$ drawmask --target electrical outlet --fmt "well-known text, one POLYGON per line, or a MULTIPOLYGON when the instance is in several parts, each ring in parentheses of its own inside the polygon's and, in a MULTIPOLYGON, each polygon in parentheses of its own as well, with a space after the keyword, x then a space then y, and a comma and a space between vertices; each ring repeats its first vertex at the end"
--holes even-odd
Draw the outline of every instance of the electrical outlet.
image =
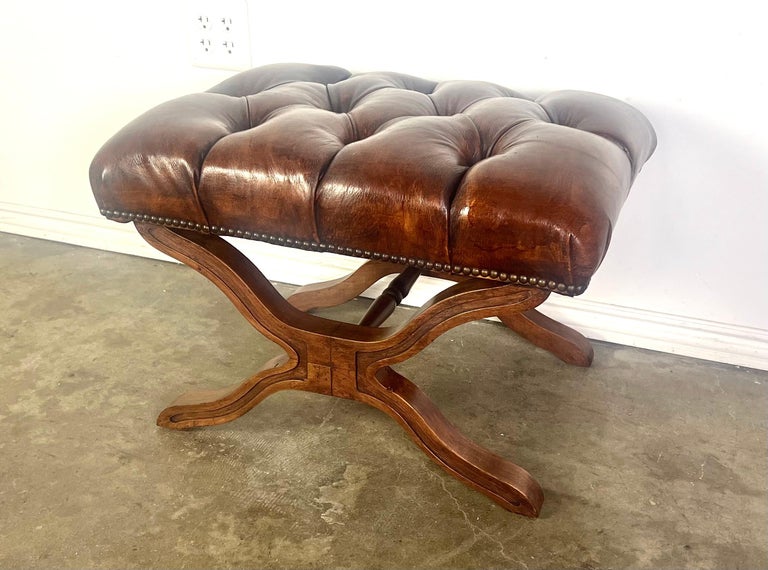
POLYGON ((190 56, 193 65, 200 67, 236 70, 251 68, 250 35, 247 0, 199 0, 189 3, 188 21, 189 25, 190 56))

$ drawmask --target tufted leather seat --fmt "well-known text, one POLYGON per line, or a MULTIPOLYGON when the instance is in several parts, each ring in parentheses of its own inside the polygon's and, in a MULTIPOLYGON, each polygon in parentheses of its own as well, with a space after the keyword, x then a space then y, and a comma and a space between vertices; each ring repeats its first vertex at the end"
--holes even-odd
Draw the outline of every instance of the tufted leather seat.
POLYGON ((149 244, 195 269, 220 288, 252 326, 284 351, 238 385, 185 393, 159 413, 157 424, 174 430, 219 424, 239 418, 275 391, 297 389, 359 401, 388 413, 440 467, 513 512, 538 517, 545 497, 540 485, 525 469, 489 451, 460 433, 416 385, 391 367, 414 356, 447 330, 473 320, 495 315, 513 331, 571 365, 589 366, 594 352, 586 337, 536 311, 553 291, 573 295, 582 292, 605 255, 611 233, 634 177, 653 151, 656 137, 647 120, 635 108, 614 99, 584 92, 558 91, 533 100, 496 84, 472 81, 436 82, 396 73, 351 74, 341 68, 291 64, 264 67, 241 73, 207 91, 161 104, 130 123, 105 144, 91 163, 91 185, 103 215, 120 222, 136 221, 136 229, 149 244), (248 238, 319 251, 329 251, 373 259, 343 278, 303 287, 284 298, 249 259, 219 235, 248 238), (422 273, 456 280, 399 326, 383 325, 422 273), (385 276, 398 273, 356 325, 312 314, 311 309, 341 305, 385 276))
POLYGON ((91 165, 91 185, 103 215, 119 221, 144 220, 175 227, 273 242, 296 247, 399 262, 438 271, 448 271, 537 286, 572 295, 582 292, 604 257, 613 228, 632 181, 655 147, 655 135, 649 123, 636 109, 615 99, 585 92, 558 91, 533 100, 507 88, 478 81, 433 81, 396 73, 352 73, 336 67, 286 64, 257 68, 237 75, 206 92, 182 97, 154 108, 128 125, 105 144, 91 165))

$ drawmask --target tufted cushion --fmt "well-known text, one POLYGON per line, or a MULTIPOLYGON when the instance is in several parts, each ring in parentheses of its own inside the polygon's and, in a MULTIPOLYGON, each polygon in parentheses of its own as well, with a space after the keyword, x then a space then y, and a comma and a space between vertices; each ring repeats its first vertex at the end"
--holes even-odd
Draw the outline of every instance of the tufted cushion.
POLYGON ((351 73, 336 67, 284 64, 258 68, 237 75, 206 92, 185 96, 156 107, 129 124, 104 145, 91 164, 91 185, 103 215, 119 221, 142 220, 312 249, 393 260, 441 271, 450 271, 544 287, 575 295, 584 289, 605 255, 613 228, 634 177, 655 148, 655 135, 649 123, 637 110, 618 100, 586 92, 558 91, 533 100, 502 86, 476 81, 432 81, 396 73, 351 73))

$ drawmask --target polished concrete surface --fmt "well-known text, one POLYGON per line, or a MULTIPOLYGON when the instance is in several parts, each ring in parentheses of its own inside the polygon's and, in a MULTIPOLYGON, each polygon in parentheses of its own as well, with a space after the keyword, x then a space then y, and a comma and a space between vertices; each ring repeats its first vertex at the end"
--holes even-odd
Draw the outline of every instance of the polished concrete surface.
MULTIPOLYGON (((434 466, 389 417, 362 404, 305 393, 281 391, 233 423, 181 433, 155 427, 155 415, 185 389, 228 385, 247 376, 280 350, 256 334, 212 284, 183 266, 0 234, 0 568, 748 568, 768 568, 768 373, 599 343, 592 369, 570 368, 495 323, 466 324, 445 334, 419 356, 396 368, 417 382, 468 436, 528 469, 544 487, 546 498, 541 518, 534 520, 511 514, 434 466)), ((345 318, 364 305, 357 301, 331 314, 345 318)))

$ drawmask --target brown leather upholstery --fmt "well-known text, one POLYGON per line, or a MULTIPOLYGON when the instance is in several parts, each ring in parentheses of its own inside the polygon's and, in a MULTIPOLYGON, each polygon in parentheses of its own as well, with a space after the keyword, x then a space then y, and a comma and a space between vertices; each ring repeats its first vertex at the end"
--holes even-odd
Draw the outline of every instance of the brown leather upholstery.
POLYGON ((502 86, 476 81, 431 81, 397 73, 367 73, 355 75, 336 67, 283 64, 243 72, 204 93, 185 96, 154 108, 128 125, 103 146, 91 165, 91 185, 103 215, 119 221, 148 220, 169 225, 369 258, 382 258, 443 271, 452 271, 549 288, 569 295, 582 292, 605 255, 613 228, 632 181, 655 147, 654 129, 637 110, 618 100, 586 92, 558 91, 533 100, 502 86))

